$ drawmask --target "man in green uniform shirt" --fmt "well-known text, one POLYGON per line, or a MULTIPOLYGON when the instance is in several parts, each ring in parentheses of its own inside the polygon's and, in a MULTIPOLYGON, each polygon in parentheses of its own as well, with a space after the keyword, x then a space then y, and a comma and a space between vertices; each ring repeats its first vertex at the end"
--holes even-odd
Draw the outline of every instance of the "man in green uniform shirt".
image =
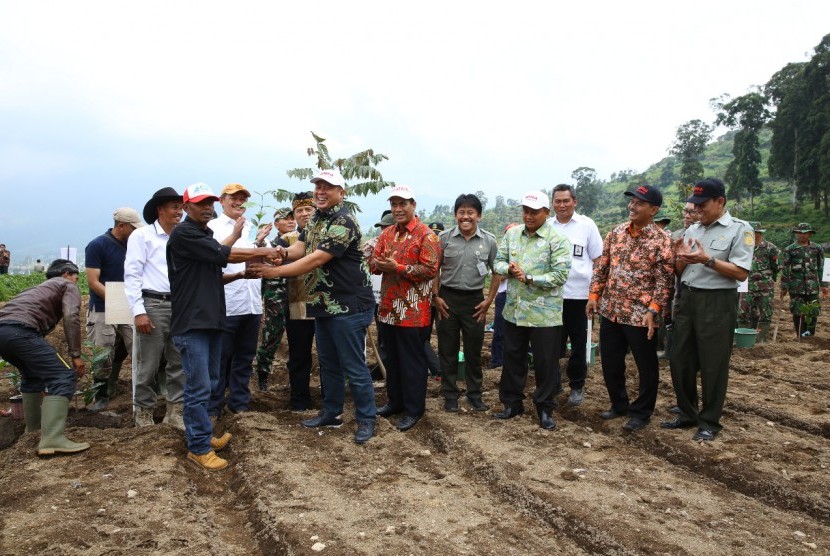
POLYGON ((748 292, 741 296, 739 308, 738 328, 757 328, 759 332, 757 337, 759 343, 765 343, 772 319, 773 311, 774 288, 780 268, 779 263, 780 250, 774 245, 763 238, 765 231, 759 222, 749 222, 754 230, 755 244, 753 260, 748 279, 748 292))
POLYGON ((674 429, 698 427, 692 439, 696 441, 712 441, 721 429, 720 419, 727 389, 728 373, 737 314, 738 297, 737 284, 747 278, 751 266, 754 244, 754 232, 747 222, 731 217, 726 208, 725 187, 719 179, 707 178, 697 183, 686 202, 695 204, 700 220, 687 229, 683 239, 677 245, 675 270, 680 279, 681 294, 676 305, 671 363, 672 382, 681 412, 676 419, 662 423, 661 428, 674 429), (702 404, 698 406, 697 373, 701 374, 702 404))
POLYGON ((820 308, 818 297, 820 290, 823 297, 827 297, 827 283, 822 281, 824 262, 824 253, 819 245, 810 241, 811 234, 815 231, 809 223, 801 223, 792 230, 796 237, 796 242, 786 247, 782 255, 782 280, 780 294, 781 300, 789 293, 791 301, 790 306, 796 333, 803 337, 814 336, 820 308))

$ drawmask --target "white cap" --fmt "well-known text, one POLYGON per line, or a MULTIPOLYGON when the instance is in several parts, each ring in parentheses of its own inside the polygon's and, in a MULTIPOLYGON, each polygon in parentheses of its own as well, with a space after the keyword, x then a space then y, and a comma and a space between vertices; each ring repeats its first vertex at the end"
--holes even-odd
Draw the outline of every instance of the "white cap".
POLYGON ((391 190, 386 200, 388 200, 394 197, 398 197, 400 198, 414 200, 414 194, 412 190, 409 186, 405 185, 395 185, 391 190))
POLYGON ((520 204, 527 207, 535 210, 545 208, 549 208, 549 200, 547 195, 540 191, 532 191, 525 193, 520 204))
POLYGON ((187 187, 183 195, 183 203, 198 203, 207 199, 211 199, 215 202, 220 200, 219 198, 207 184, 199 182, 191 185, 187 187))
POLYGON ((344 178, 339 171, 332 169, 324 170, 319 172, 311 179, 311 183, 315 183, 319 181, 324 181, 334 186, 338 186, 344 189, 346 183, 344 178))

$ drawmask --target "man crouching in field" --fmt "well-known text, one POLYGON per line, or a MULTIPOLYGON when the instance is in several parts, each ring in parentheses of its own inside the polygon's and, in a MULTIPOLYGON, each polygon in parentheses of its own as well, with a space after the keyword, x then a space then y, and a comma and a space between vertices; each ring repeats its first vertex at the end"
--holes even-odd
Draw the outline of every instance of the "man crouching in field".
POLYGON ((47 281, 22 292, 0 309, 0 356, 20 370, 26 433, 42 429, 37 455, 80 452, 89 448, 89 443, 75 443, 66 438, 64 434, 70 399, 74 396, 78 378, 83 376, 85 368, 81 355, 81 335, 80 316, 81 296, 77 284, 80 269, 70 261, 59 258, 51 264, 46 273, 47 281), (62 320, 72 363, 71 367, 44 338, 62 320), (41 406, 41 394, 48 391, 41 406))

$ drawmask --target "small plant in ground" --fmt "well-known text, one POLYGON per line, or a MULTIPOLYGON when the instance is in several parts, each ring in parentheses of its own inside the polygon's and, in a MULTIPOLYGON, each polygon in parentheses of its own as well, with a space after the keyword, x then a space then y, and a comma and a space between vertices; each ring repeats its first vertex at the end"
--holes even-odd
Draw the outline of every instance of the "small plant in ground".
MULTIPOLYGON (((804 318, 807 329, 810 329, 812 325, 817 318, 820 310, 820 300, 814 300, 807 303, 802 303, 798 305, 799 312, 804 318)), ((799 337, 803 331, 799 329, 799 337)))
POLYGON ((79 383, 76 395, 82 393, 85 407, 93 402, 96 393, 95 384, 95 376, 110 356, 111 348, 98 346, 89 341, 84 342, 81 358, 87 366, 86 373, 79 383))

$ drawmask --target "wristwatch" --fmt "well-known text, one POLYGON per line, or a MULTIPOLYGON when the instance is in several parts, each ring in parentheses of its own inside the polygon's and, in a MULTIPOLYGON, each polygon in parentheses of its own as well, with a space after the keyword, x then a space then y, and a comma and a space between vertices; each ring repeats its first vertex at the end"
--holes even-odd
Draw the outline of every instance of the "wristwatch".
POLYGON ((527 274, 525 275, 526 279, 525 283, 528 284, 528 285, 533 283, 533 276, 529 274, 527 274))
POLYGON ((710 268, 714 268, 715 266, 716 259, 714 257, 710 257, 704 264, 706 267, 710 268))
POLYGON ((658 311, 652 308, 647 308, 647 311, 653 315, 653 316, 657 316, 658 315, 658 311))

